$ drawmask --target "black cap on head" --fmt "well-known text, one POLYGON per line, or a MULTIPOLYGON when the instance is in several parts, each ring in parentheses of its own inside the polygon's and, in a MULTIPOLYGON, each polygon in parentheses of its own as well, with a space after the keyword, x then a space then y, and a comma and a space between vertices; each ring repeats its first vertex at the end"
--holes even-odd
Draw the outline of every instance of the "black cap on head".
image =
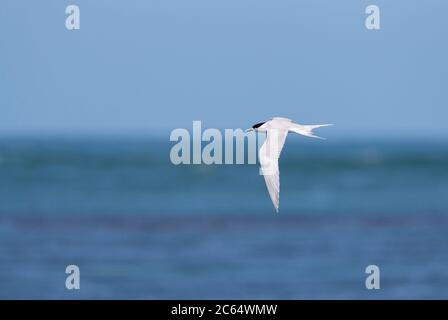
POLYGON ((265 123, 266 122, 261 122, 263 123, 258 123, 252 126, 253 129, 254 127, 254 129, 259 127, 265 123))

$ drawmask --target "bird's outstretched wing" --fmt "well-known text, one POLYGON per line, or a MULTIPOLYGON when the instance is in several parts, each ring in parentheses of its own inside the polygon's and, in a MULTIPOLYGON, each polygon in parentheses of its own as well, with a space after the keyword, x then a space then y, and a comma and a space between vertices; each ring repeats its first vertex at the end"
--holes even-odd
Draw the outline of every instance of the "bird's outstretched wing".
POLYGON ((288 131, 283 129, 268 129, 266 139, 259 151, 259 157, 261 168, 261 173, 264 177, 270 197, 277 212, 279 207, 279 193, 280 189, 279 174, 279 167, 278 163, 279 157, 287 136, 288 131))

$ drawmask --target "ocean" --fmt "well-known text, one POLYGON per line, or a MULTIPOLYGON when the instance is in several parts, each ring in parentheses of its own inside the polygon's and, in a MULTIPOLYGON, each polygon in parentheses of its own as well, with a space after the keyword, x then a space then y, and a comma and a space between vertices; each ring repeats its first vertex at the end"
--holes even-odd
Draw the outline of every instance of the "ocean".
POLYGON ((448 141, 381 140, 327 141, 288 138, 280 160, 280 213, 275 213, 257 165, 172 165, 168 154, 174 142, 158 138, 22 138, 0 138, 0 298, 35 299, 347 299, 448 299, 448 141), (67 290, 65 268, 73 264, 80 267, 80 290, 67 290), (380 270, 380 289, 366 290, 367 265, 377 265, 380 270))

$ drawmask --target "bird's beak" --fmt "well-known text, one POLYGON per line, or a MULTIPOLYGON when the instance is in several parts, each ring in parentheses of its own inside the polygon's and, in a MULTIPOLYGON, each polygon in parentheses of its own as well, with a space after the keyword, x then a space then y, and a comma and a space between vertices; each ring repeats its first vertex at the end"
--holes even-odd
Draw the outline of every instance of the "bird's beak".
POLYGON ((246 132, 250 132, 255 130, 253 128, 249 128, 244 131, 246 132))

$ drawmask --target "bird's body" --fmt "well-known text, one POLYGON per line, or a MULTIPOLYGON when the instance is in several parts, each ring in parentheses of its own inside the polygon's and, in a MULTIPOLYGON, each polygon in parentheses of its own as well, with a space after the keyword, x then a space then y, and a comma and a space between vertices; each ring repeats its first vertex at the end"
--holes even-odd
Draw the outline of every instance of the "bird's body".
POLYGON ((279 196, 280 186, 278 161, 287 136, 288 132, 292 132, 306 136, 315 138, 324 139, 315 135, 312 130, 320 127, 332 125, 331 124, 315 125, 302 125, 295 123, 289 119, 280 117, 276 117, 266 122, 258 123, 248 130, 267 133, 266 139, 259 151, 259 158, 261 169, 261 173, 264 177, 270 197, 277 212, 279 208, 279 196))

